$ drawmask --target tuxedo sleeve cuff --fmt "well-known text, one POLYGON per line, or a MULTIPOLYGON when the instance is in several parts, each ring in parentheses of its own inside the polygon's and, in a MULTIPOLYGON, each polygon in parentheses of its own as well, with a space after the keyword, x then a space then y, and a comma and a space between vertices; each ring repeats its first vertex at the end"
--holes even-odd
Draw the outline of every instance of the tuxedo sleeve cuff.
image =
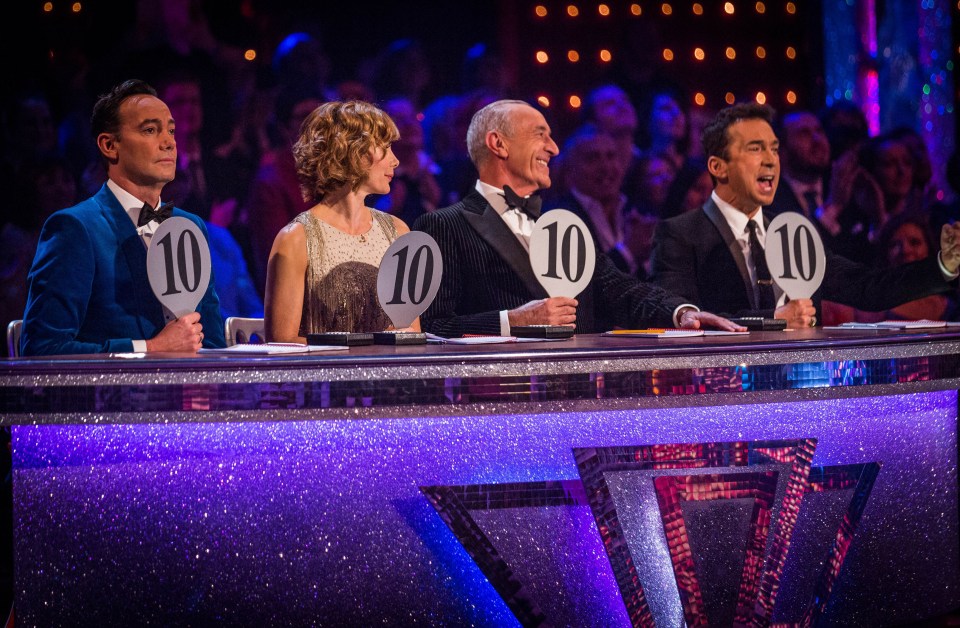
POLYGON ((956 278, 960 276, 960 272, 956 272, 952 273, 948 271, 942 261, 941 252, 938 252, 937 258, 938 266, 943 276, 947 281, 951 281, 956 278))
POLYGON ((683 311, 687 310, 691 310, 699 312, 700 310, 699 308, 691 304, 682 304, 676 308, 673 313, 673 321, 674 327, 679 328, 681 324, 680 318, 683 311))
POLYGON ((500 336, 510 336, 510 326, 508 314, 508 310, 503 310, 499 312, 500 322, 500 336))

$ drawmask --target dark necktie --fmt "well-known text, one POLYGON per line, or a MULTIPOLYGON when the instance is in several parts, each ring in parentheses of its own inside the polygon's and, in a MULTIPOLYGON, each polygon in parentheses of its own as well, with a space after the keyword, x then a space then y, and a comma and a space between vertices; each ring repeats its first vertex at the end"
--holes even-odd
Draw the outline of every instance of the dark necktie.
POLYGON ((815 190, 808 190, 802 194, 806 205, 806 215, 811 218, 816 216, 819 205, 817 201, 817 194, 815 190))
POLYGON ((171 216, 173 208, 173 202, 161 204, 159 208, 155 209, 145 202, 138 219, 137 226, 142 227, 154 219, 159 224, 171 216))
POLYGON ((748 223, 751 261, 756 273, 758 288, 758 305, 760 310, 770 310, 775 309, 776 302, 774 296, 773 284, 769 270, 766 263, 764 251, 757 234, 759 226, 755 220, 750 220, 748 223))
POLYGON ((504 185, 504 197, 509 207, 515 207, 519 209, 535 220, 539 218, 542 199, 536 194, 530 196, 526 198, 521 197, 508 186, 504 185))

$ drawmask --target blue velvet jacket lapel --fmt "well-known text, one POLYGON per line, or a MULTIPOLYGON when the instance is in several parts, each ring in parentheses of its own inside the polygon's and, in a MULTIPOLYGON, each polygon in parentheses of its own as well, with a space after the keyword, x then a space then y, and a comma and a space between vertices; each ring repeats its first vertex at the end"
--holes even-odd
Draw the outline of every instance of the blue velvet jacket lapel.
MULTIPOLYGON (((146 271, 146 248, 130 218, 108 187, 104 185, 95 197, 101 208, 105 220, 112 230, 116 238, 116 245, 127 265, 127 272, 132 279, 133 293, 129 295, 129 304, 123 304, 128 311, 134 314, 143 337, 151 337, 155 332, 145 328, 143 318, 135 313, 151 313, 150 318, 152 323, 159 328, 164 327, 162 309, 152 292, 146 271)), ((120 263, 120 255, 116 261, 120 263)), ((119 268, 115 271, 119 274, 119 268)))

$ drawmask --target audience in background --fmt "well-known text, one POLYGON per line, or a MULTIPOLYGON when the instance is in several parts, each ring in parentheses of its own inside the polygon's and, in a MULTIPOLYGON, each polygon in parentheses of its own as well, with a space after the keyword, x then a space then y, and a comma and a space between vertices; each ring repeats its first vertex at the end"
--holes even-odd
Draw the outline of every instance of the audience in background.
POLYGON ((385 103, 383 109, 393 120, 399 130, 400 138, 392 144, 393 151, 400 163, 394 172, 394 176, 389 193, 381 197, 371 205, 384 212, 397 216, 407 224, 411 223, 423 213, 433 211, 438 207, 442 199, 442 191, 435 177, 439 172, 439 168, 424 148, 423 130, 412 103, 405 98, 396 98, 385 103))
POLYGON ((786 211, 801 213, 812 220, 816 220, 825 198, 825 177, 830 171, 830 146, 825 132, 819 119, 810 111, 796 111, 785 114, 779 121, 776 131, 780 142, 781 182, 772 204, 765 209, 771 217, 786 211))
POLYGON ((666 219, 692 210, 701 208, 710 196, 713 188, 713 183, 706 166, 706 160, 701 157, 691 157, 686 160, 672 180, 667 190, 665 198, 660 214, 661 219, 666 219))
POLYGON ((559 169, 562 173, 563 189, 559 191, 559 197, 546 204, 547 209, 562 208, 571 211, 583 219, 593 236, 596 249, 605 252, 621 271, 643 277, 645 273, 643 266, 647 257, 637 258, 627 244, 626 214, 633 210, 628 205, 628 200, 621 190, 626 165, 620 157, 618 145, 610 136, 595 129, 587 128, 569 138, 561 151, 559 169))
POLYGON ((249 200, 242 219, 250 244, 249 266, 258 290, 262 296, 267 277, 267 262, 275 237, 284 226, 310 206, 303 196, 292 151, 293 144, 298 135, 302 120, 324 101, 322 97, 315 89, 292 87, 277 95, 274 114, 279 140, 277 146, 264 157, 251 185, 249 200))

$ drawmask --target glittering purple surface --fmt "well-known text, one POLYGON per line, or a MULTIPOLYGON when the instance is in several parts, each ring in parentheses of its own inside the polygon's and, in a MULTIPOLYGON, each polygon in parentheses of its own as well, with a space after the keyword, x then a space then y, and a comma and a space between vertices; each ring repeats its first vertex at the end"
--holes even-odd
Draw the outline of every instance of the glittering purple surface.
MULTIPOLYGON (((817 438, 814 466, 881 462, 881 470, 823 618, 825 625, 854 626, 892 625, 943 612, 960 604, 960 572, 957 489, 957 393, 950 391, 893 396, 707 407, 501 415, 344 419, 234 423, 105 425, 17 425, 13 427, 18 625, 514 625, 511 612, 420 491, 420 486, 486 484, 578 479, 571 448, 737 440, 817 438)), ((590 526, 562 514, 550 524, 559 537, 550 552, 528 553, 548 562, 524 565, 525 577, 561 579, 566 590, 576 592, 582 573, 570 562, 594 545, 579 539, 590 526)), ((502 512, 483 521, 487 529, 505 538, 513 527, 510 516, 502 512)), ((514 537, 502 539, 513 551, 534 534, 529 521, 518 520, 514 537)), ((836 508, 808 508, 804 514, 824 512, 825 525, 836 526, 836 508)), ((594 624, 588 599, 581 605, 583 625, 594 624)), ((677 595, 675 588, 657 592, 664 598, 677 595)))

